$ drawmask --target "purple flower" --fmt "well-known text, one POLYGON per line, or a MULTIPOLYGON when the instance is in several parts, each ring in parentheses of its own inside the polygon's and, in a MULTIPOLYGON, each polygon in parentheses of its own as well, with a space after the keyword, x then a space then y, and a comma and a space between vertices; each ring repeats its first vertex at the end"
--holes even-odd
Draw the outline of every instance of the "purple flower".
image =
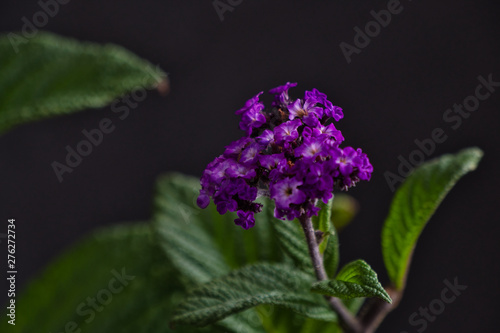
POLYGON ((290 99, 288 94, 288 90, 293 87, 297 86, 297 83, 293 83, 287 82, 286 84, 269 90, 269 93, 275 95, 275 100, 272 104, 272 106, 281 106, 279 105, 285 106, 289 104, 290 103, 290 99))
POLYGON ((239 218, 235 219, 235 224, 240 226, 244 229, 246 230, 254 226, 255 224, 254 212, 252 211, 245 211, 239 210, 237 213, 238 217, 239 218))
POLYGON ((274 182, 275 182, 284 177, 289 175, 291 170, 291 164, 287 158, 286 158, 279 160, 275 168, 271 168, 271 170, 269 173, 269 179, 274 182))
POLYGON ((207 207, 208 206, 210 202, 210 198, 207 192, 207 191, 203 190, 200 190, 200 194, 197 199, 197 205, 201 208, 203 209, 207 207))
POLYGON ((344 141, 343 134, 331 123, 331 119, 339 121, 343 116, 342 108, 332 105, 325 94, 315 89, 305 92, 304 99, 292 99, 287 91, 298 84, 289 83, 270 90, 275 99, 270 110, 264 111, 264 104, 259 100, 262 92, 251 98, 236 114, 241 115, 240 128, 246 132, 245 136, 227 146, 223 154, 209 164, 201 177, 201 188, 197 203, 201 208, 206 208, 212 199, 219 213, 237 212, 235 223, 246 229, 254 226, 255 222, 254 214, 262 211, 262 204, 255 202, 259 195, 269 196, 275 203, 275 218, 292 220, 301 216, 309 217, 318 214, 317 200, 322 200, 326 203, 332 196, 335 188, 346 190, 360 181, 370 179, 373 169, 366 154, 361 150, 350 147, 340 148, 340 144, 344 141))
POLYGON ((237 179, 234 184, 237 190, 238 199, 240 199, 244 201, 252 201, 256 199, 257 197, 257 192, 258 192, 257 188, 251 186, 247 184, 245 180, 241 179, 237 179))
POLYGON ((337 106, 332 106, 331 108, 327 109, 326 108, 325 114, 328 116, 333 118, 337 121, 338 121, 343 118, 343 109, 337 106))
POLYGON ((208 182, 209 181, 215 183, 220 183, 226 176, 226 169, 230 166, 231 162, 232 161, 221 156, 220 156, 210 164, 209 165, 205 171, 206 181, 208 182))
POLYGON ((279 154, 265 155, 260 155, 259 157, 259 161, 260 165, 266 169, 270 170, 276 168, 280 162, 284 161, 286 164, 286 159, 283 152, 279 154))
POLYGON ((357 167, 359 168, 357 177, 361 180, 370 180, 372 172, 373 172, 373 167, 369 161, 369 160, 366 154, 362 152, 362 150, 358 148, 357 151, 358 155, 361 160, 361 165, 357 167))
POLYGON ((255 108, 251 108, 242 115, 242 119, 239 125, 240 129, 246 132, 248 136, 250 136, 253 130, 253 128, 258 128, 263 125, 266 121, 266 118, 259 110, 255 108))
POLYGON ((343 113, 341 108, 337 106, 333 106, 333 105, 327 98, 326 94, 320 92, 316 89, 311 90, 313 91, 306 91, 305 94, 306 98, 310 98, 311 100, 315 100, 316 102, 321 104, 324 105, 325 109, 325 114, 329 117, 331 117, 338 121, 343 118, 343 113))
POLYGON ((290 88, 298 86, 297 85, 297 83, 293 83, 287 82, 285 85, 279 86, 275 88, 270 89, 269 92, 271 94, 275 94, 273 95, 284 93, 282 92, 287 92, 290 88))
POLYGON ((327 101, 327 95, 318 91, 316 88, 312 88, 314 89, 311 91, 305 91, 305 97, 308 99, 314 100, 318 103, 320 103, 324 104, 325 101, 327 101))
POLYGON ((255 108, 259 110, 257 111, 262 111, 264 108, 264 104, 260 103, 259 100, 261 94, 262 96, 263 92, 262 91, 250 99, 246 102, 244 107, 240 109, 235 112, 236 115, 240 115, 243 114, 252 108, 255 108))
POLYGON ((261 144, 265 146, 269 145, 274 143, 274 134, 272 130, 267 129, 265 130, 264 130, 260 136, 256 137, 256 141, 261 144))
POLYGON ((359 157, 357 152, 351 147, 347 147, 342 150, 337 150, 337 155, 335 159, 336 163, 339 165, 339 169, 342 175, 346 176, 350 176, 353 171, 355 167, 358 167, 362 165, 362 161, 359 157))
POLYGON ((255 169, 247 167, 245 165, 238 163, 234 163, 232 166, 227 169, 226 174, 231 177, 234 178, 239 178, 248 179, 252 178, 256 176, 256 172, 255 169))
POLYGON ((299 204, 303 203, 306 199, 305 194, 297 187, 302 185, 302 181, 297 180, 293 178, 285 178, 270 185, 270 194, 271 198, 275 200, 276 206, 281 209, 288 209, 291 204, 299 204))
POLYGON ((256 162, 258 158, 258 155, 263 147, 259 144, 257 143, 253 143, 244 149, 240 156, 239 163, 246 165, 251 166, 256 162))
POLYGON ((325 148, 327 148, 323 145, 322 141, 317 138, 309 138, 305 139, 301 146, 298 147, 295 151, 295 156, 298 157, 310 158, 314 159, 318 156, 323 156, 328 153, 325 148))
POLYGON ((313 136, 318 137, 322 135, 326 135, 326 138, 340 144, 340 143, 345 140, 341 132, 335 128, 334 124, 333 123, 326 126, 320 125, 313 129, 313 136))
POLYGON ((274 137, 277 144, 280 144, 293 141, 297 139, 299 135, 298 130, 297 132, 298 127, 302 125, 302 123, 299 119, 295 119, 297 120, 288 121, 274 128, 274 137))
POLYGON ((216 206, 218 212, 222 215, 229 211, 236 211, 238 204, 233 196, 236 194, 238 189, 228 180, 224 180, 221 184, 221 186, 217 192, 214 196, 214 202, 216 206))
POLYGON ((224 151, 224 156, 237 158, 239 155, 247 145, 251 142, 252 142, 252 139, 247 137, 243 137, 227 146, 225 152, 224 151))
POLYGON ((307 125, 313 127, 320 125, 318 118, 322 118, 323 114, 323 108, 315 106, 316 102, 308 99, 304 102, 298 99, 287 107, 290 113, 289 118, 291 120, 297 118, 302 118, 302 121, 307 125))

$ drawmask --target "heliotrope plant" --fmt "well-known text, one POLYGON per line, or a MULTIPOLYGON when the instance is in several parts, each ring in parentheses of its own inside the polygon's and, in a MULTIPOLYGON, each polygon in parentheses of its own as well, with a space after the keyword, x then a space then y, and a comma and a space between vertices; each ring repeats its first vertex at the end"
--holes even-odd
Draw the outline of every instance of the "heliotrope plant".
POLYGON ((290 99, 289 89, 296 86, 296 83, 288 83, 268 91, 275 96, 271 107, 268 111, 260 100, 261 92, 246 102, 245 106, 235 112, 242 117, 239 126, 247 135, 227 146, 224 153, 208 165, 201 179, 201 188, 197 203, 202 208, 207 208, 211 196, 220 214, 237 211, 238 217, 234 222, 247 230, 255 225, 254 213, 260 212, 263 204, 255 203, 256 198, 261 195, 270 197, 275 203, 274 217, 281 219, 292 220, 299 217, 310 217, 318 214, 319 208, 315 205, 320 199, 326 204, 332 198, 334 187, 346 190, 361 180, 369 180, 373 169, 366 154, 360 149, 349 147, 341 148, 344 138, 333 122, 343 118, 343 112, 341 108, 332 104, 325 94, 315 89, 306 92, 303 99, 290 99))
MULTIPOLYGON (((335 330, 349 332, 373 332, 389 312, 398 304, 405 286, 407 272, 413 248, 421 231, 437 206, 452 185, 467 171, 474 169, 482 153, 474 148, 427 163, 412 174, 397 193, 382 234, 382 249, 391 282, 385 289, 379 282, 377 275, 364 260, 356 260, 347 264, 338 273, 338 238, 331 217, 334 190, 346 190, 363 180, 370 180, 373 168, 367 156, 361 149, 343 145, 344 137, 334 124, 345 116, 341 107, 333 105, 325 94, 315 89, 305 92, 303 98, 292 99, 288 90, 298 84, 289 82, 269 91, 275 98, 268 109, 260 100, 262 91, 250 99, 235 114, 242 116, 239 126, 246 134, 226 147, 224 153, 209 164, 201 177, 201 188, 197 201, 198 207, 207 208, 212 198, 218 213, 238 212, 234 222, 246 230, 256 225, 256 213, 263 211, 263 204, 259 197, 267 197, 272 201, 274 218, 288 222, 273 222, 285 252, 295 264, 294 268, 315 276, 317 282, 309 285, 310 292, 322 294, 328 306, 334 314, 335 330), (304 235, 302 239, 293 231, 296 218, 300 223, 304 235), (376 301, 354 304, 347 300, 375 297, 376 301), (308 256, 309 265, 304 262, 304 255, 308 256)), ((192 292, 179 308, 175 323, 206 325, 243 310, 261 304, 281 305, 308 317, 331 321, 327 314, 318 315, 315 302, 304 295, 286 294, 279 288, 258 283, 251 287, 240 281, 270 279, 275 278, 269 267, 256 265, 243 268, 192 292)), ((292 292, 305 292, 295 285, 292 292)))
MULTIPOLYGON (((384 289, 374 271, 364 260, 353 260, 339 269, 338 230, 352 218, 352 198, 333 192, 348 189, 361 181, 370 179, 373 169, 368 158, 362 151, 343 144, 344 138, 335 125, 343 116, 342 109, 332 104, 324 94, 315 89, 306 92, 302 98, 292 99, 288 91, 297 84, 288 83, 269 91, 275 98, 267 109, 260 100, 262 92, 250 99, 237 113, 244 136, 226 147, 222 155, 209 164, 201 179, 201 190, 197 179, 179 174, 166 175, 158 181, 152 223, 126 224, 103 230, 79 243, 57 260, 16 299, 17 322, 4 320, 0 322, 0 331, 24 332, 55 331, 179 332, 188 333, 201 331, 196 326, 205 326, 203 332, 289 333, 373 332, 402 297, 412 253, 420 233, 437 207, 459 178, 476 167, 482 155, 481 149, 472 148, 426 162, 409 175, 396 193, 381 234, 382 254, 390 281, 384 289), (62 294, 64 299, 49 296, 62 294), (231 225, 232 220, 242 228, 231 225)), ((0 74, 0 82, 18 87, 16 94, 28 97, 21 100, 11 98, 12 89, 5 89, 0 96, 0 133, 24 122, 56 114, 74 112, 89 107, 102 107, 134 87, 157 88, 161 93, 168 84, 165 75, 149 64, 120 48, 78 42, 41 32, 20 48, 19 53, 14 52, 8 36, 0 37, 0 63, 8 64, 0 74), (41 95, 37 85, 27 84, 49 76, 54 78, 41 95), (31 69, 33 57, 47 59, 47 65, 39 72, 31 69), (82 56, 88 72, 104 74, 81 77, 82 56)), ((7 316, 14 316, 9 307, 7 316)))

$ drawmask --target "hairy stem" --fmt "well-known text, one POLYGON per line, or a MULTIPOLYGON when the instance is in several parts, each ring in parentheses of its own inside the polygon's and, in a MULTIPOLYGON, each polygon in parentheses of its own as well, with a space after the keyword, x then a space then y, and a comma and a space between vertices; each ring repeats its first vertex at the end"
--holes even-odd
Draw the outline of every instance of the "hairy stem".
MULTIPOLYGON (((299 219, 305 235, 310 255, 316 276, 319 282, 328 279, 323 263, 323 260, 319 251, 319 249, 311 219, 303 215, 299 219)), ((352 315, 338 298, 329 296, 325 296, 330 306, 338 315, 345 331, 356 333, 363 332, 360 322, 352 315)))

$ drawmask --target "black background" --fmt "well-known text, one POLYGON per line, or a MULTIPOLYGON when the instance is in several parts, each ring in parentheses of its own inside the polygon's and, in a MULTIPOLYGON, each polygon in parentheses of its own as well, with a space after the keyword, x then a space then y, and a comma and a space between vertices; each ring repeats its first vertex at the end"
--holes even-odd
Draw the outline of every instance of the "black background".
MULTIPOLYGON (((406 157, 417 148, 413 140, 429 138, 434 128, 442 128, 449 138, 437 146, 430 158, 474 145, 486 152, 478 170, 466 176, 446 198, 423 233, 416 249, 405 296, 399 308, 387 317, 379 332, 417 332, 409 323, 410 315, 440 296, 444 279, 457 280, 469 288, 428 325, 426 332, 496 332, 498 309, 498 252, 499 216, 493 203, 498 202, 498 136, 500 91, 496 92, 454 131, 443 119, 444 111, 474 93, 479 74, 500 81, 499 8, 490 1, 454 1, 402 0, 403 12, 392 16, 391 22, 348 64, 339 47, 340 42, 353 43, 355 26, 363 28, 372 18, 369 11, 387 9, 387 1, 244 1, 220 19, 211 1, 73 1, 61 7, 44 29, 77 39, 121 45, 164 69, 171 80, 171 95, 162 98, 155 90, 123 122, 107 107, 20 126, 0 137, 0 201, 2 233, 8 218, 16 218, 17 242, 18 285, 21 289, 55 256, 97 227, 123 221, 146 220, 151 217, 150 208, 155 177, 164 172, 174 170, 199 176, 207 163, 222 152, 224 146, 241 136, 235 111, 256 93, 290 81, 300 83, 290 94, 295 97, 315 87, 344 109, 345 117, 338 125, 346 138, 346 144, 361 148, 368 154, 375 169, 371 182, 363 182, 349 193, 360 201, 361 211, 354 223, 341 234, 342 262, 363 257, 378 272, 382 281, 387 281, 379 248, 381 226, 393 194, 384 178, 384 171, 398 172, 398 155, 406 157), (111 118, 117 128, 60 184, 51 167, 53 161, 64 162, 66 145, 74 146, 83 138, 81 130, 96 128, 100 119, 111 118)), ((0 15, 0 32, 21 30, 24 15, 30 20, 41 7, 34 1, 4 1, 0 15)), ((2 281, 0 294, 3 298, 8 286, 2 281)))

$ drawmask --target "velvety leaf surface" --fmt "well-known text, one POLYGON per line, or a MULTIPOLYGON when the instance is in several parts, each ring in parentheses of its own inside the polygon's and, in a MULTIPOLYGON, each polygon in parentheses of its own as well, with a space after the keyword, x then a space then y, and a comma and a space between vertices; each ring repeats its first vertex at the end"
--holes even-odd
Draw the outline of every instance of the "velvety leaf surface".
POLYGON ((382 299, 387 302, 391 303, 392 302, 389 296, 378 280, 377 275, 365 261, 361 260, 356 260, 344 266, 334 280, 330 280, 318 282, 313 285, 312 290, 319 293, 344 299, 348 299, 360 297, 377 297, 382 299))
POLYGON ((413 249, 423 229, 445 196, 462 176, 476 168, 483 154, 479 148, 470 148, 453 155, 448 154, 425 163, 416 169, 406 180, 397 191, 392 202, 389 213, 382 230, 382 251, 385 264, 389 277, 396 288, 400 289, 404 287, 413 249))
MULTIPOLYGON (((103 230, 85 238, 48 266, 41 276, 34 280, 22 294, 16 297, 16 326, 7 324, 6 315, 0 323, 0 332, 55 332, 76 331, 97 333, 102 332, 172 332, 165 318, 171 314, 174 306, 183 295, 184 289, 175 272, 155 243, 149 225, 139 224, 137 225, 123 225, 103 230)), ((190 327, 182 327, 182 332, 198 332, 190 327)))
MULTIPOLYGON (((196 202, 200 187, 199 180, 193 177, 173 173, 161 177, 158 181, 154 205, 154 227, 161 247, 166 255, 181 274, 182 279, 189 288, 229 273, 231 269, 237 267, 260 260, 277 260, 281 258, 277 245, 273 241, 272 231, 266 219, 259 220, 256 226, 250 230, 245 230, 234 224, 235 214, 219 215, 213 204, 203 210, 197 207, 196 202)), ((217 324, 235 332, 262 332, 263 328, 254 311, 252 310, 225 319, 217 324)))
POLYGON ((311 276, 303 272, 298 271, 287 265, 277 264, 255 264, 233 271, 229 274, 201 286, 190 292, 186 300, 180 304, 177 314, 174 318, 174 323, 188 324, 202 326, 212 323, 233 314, 258 305, 269 304, 284 307, 304 316, 325 320, 336 320, 336 315, 330 311, 324 299, 318 295, 310 293, 309 287, 313 280, 311 276))
POLYGON ((121 95, 140 88, 146 89, 155 87, 160 83, 167 85, 166 74, 151 64, 121 47, 114 45, 101 45, 75 40, 40 31, 36 36, 22 44, 12 43, 13 33, 0 36, 0 133, 15 125, 51 116, 69 113, 88 108, 96 108, 105 106, 121 95))

